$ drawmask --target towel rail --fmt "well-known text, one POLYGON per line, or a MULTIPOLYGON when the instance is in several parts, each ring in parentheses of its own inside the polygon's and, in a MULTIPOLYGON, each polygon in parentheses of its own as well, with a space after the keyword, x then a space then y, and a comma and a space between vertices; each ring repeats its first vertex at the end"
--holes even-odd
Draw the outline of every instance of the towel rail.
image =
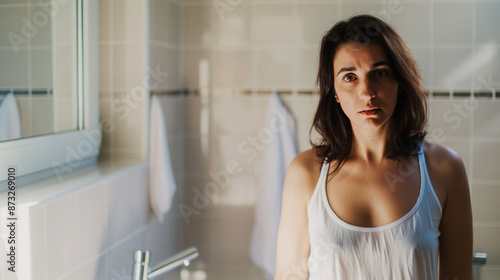
POLYGON ((150 269, 149 265, 150 255, 149 249, 144 252, 140 250, 136 250, 134 254, 134 259, 135 261, 133 271, 133 280, 147 280, 157 276, 174 269, 182 265, 189 265, 189 262, 199 256, 199 253, 196 247, 190 247, 170 257, 151 269, 150 269))

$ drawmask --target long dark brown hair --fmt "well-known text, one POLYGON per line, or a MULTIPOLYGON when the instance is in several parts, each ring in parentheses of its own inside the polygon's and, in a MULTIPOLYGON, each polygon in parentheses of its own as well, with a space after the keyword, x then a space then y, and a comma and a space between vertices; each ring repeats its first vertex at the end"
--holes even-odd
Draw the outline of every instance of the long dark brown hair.
POLYGON ((393 28, 383 21, 370 15, 360 15, 337 23, 323 37, 321 43, 317 81, 320 93, 320 98, 318 106, 310 132, 314 129, 321 135, 320 143, 310 141, 318 156, 325 159, 329 162, 336 160, 332 173, 336 173, 350 154, 352 147, 353 132, 350 121, 335 98, 333 61, 338 48, 343 44, 351 42, 364 45, 373 42, 379 43, 387 53, 394 77, 398 84, 398 97, 396 107, 390 119, 390 126, 387 141, 386 158, 397 160, 417 155, 419 146, 426 135, 425 128, 427 120, 426 92, 423 87, 417 65, 409 49, 393 28))

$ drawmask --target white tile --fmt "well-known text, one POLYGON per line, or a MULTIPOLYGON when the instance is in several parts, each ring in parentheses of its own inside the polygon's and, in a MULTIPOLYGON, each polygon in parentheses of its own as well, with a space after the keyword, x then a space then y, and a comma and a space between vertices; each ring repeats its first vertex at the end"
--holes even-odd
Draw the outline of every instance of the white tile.
POLYGON ((498 171, 498 166, 500 166, 500 142, 473 142, 473 173, 474 179, 491 180, 500 180, 500 175, 498 171))
POLYGON ((472 83, 473 71, 472 62, 474 58, 471 48, 463 48, 451 49, 447 48, 445 49, 434 49, 433 88, 441 90, 453 89, 456 90, 467 90, 471 88, 472 83))
POLYGON ((220 266, 233 266, 238 265, 245 266, 250 266, 252 262, 250 259, 249 248, 253 225, 252 221, 237 219, 211 219, 210 224, 208 225, 210 248, 212 251, 212 261, 220 266))
POLYGON ((456 100, 441 100, 435 99, 431 101, 431 112, 429 122, 430 125, 428 129, 430 136, 434 138, 434 135, 437 135, 439 139, 433 139, 434 141, 439 142, 450 138, 451 137, 470 137, 470 131, 472 115, 474 111, 472 109, 472 103, 470 99, 456 100), (441 131, 440 135, 437 131, 441 131))
POLYGON ((477 106, 474 111, 473 128, 474 129, 473 133, 474 137, 495 137, 500 138, 500 101, 477 101, 477 106))
MULTIPOLYGON (((184 75, 183 73, 184 80, 184 86, 188 88, 198 88, 200 84, 199 78, 200 76, 200 65, 203 61, 207 61, 209 64, 209 68, 211 65, 210 52, 205 50, 184 50, 184 75)), ((209 72, 208 74, 209 76, 214 74, 209 72)))
POLYGON ((146 156, 145 151, 134 149, 119 148, 115 148, 114 150, 113 148, 113 160, 115 160, 119 162, 130 162, 132 163, 146 160, 146 156))
POLYGON ((488 44, 478 45, 474 50, 474 66, 475 70, 474 77, 474 89, 481 91, 492 91, 492 89, 496 89, 496 93, 500 92, 500 83, 497 81, 500 81, 500 48, 492 46, 488 44))
POLYGON ((211 180, 208 174, 201 174, 199 175, 189 175, 185 177, 184 198, 183 204, 181 207, 186 210, 181 213, 181 216, 186 227, 190 226, 192 222, 196 222, 200 219, 208 217, 214 206, 213 201, 204 194, 205 187, 211 180))
POLYGON ((108 197, 107 201, 108 209, 108 245, 112 246, 129 235, 134 231, 140 229, 146 222, 146 217, 148 209, 146 192, 145 187, 146 178, 143 171, 138 168, 126 174, 112 178, 108 187, 108 197))
MULTIPOLYGON (((33 135, 47 134, 54 132, 54 123, 53 106, 53 102, 52 98, 33 98, 32 103, 32 123, 33 127, 32 131, 33 135)), ((76 110, 74 111, 69 110, 68 112, 76 114, 76 110)), ((64 117, 71 118, 71 116, 59 116, 64 117)))
POLYGON ((201 137, 201 112, 203 103, 199 96, 191 96, 184 99, 184 106, 182 110, 184 114, 184 132, 186 136, 193 137, 201 137))
POLYGON ((252 73, 251 50, 247 49, 248 50, 217 50, 215 53, 215 66, 213 80, 214 87, 227 87, 250 88, 252 81, 252 73))
MULTIPOLYGON (((256 196, 255 189, 253 185, 252 177, 243 175, 239 175, 235 176, 229 176, 228 185, 226 186, 220 183, 216 185, 220 187, 216 196, 213 200, 214 205, 219 206, 250 207, 255 205, 256 200, 256 196)), ((218 176, 222 176, 221 175, 223 171, 219 171, 218 176)), ((213 183, 217 183, 214 179, 213 183)))
POLYGON ((475 42, 479 44, 500 44, 500 37, 494 34, 500 34, 500 20, 498 14, 500 11, 500 2, 477 2, 475 9, 476 13, 475 17, 476 21, 475 26, 475 36, 476 34, 475 42))
POLYGON ((52 49, 32 49, 30 63, 31 61, 31 86, 35 88, 52 88, 53 73, 52 72, 52 49))
POLYGON ((180 6, 168 1, 158 0, 154 0, 150 2, 149 6, 149 10, 150 18, 149 16, 150 39, 155 40, 166 43, 178 44, 180 36, 180 6))
POLYGON ((78 223, 77 216, 78 202, 76 194, 72 194, 63 197, 51 203, 46 206, 47 234, 47 271, 48 279, 57 279, 77 268, 78 263, 78 223))
POLYGON ((111 111, 114 112, 114 116, 113 121, 114 129, 113 133, 115 134, 114 141, 115 147, 141 150, 144 134, 139 133, 130 134, 130 129, 133 128, 138 132, 144 127, 144 120, 145 116, 140 113, 145 107, 145 100, 141 100, 140 95, 137 99, 133 97, 136 96, 129 92, 130 93, 115 93, 111 111))
POLYGON ((185 156, 184 166, 185 174, 189 175, 198 174, 207 174, 210 170, 210 162, 209 160, 213 153, 210 149, 210 143, 214 140, 209 138, 185 138, 184 152, 185 156))
POLYGON ((497 237, 500 236, 500 227, 474 226, 473 243, 473 252, 481 252, 489 254, 487 259, 488 265, 500 265, 500 239, 497 237))
POLYGON ((269 99, 270 95, 268 94, 258 94, 254 96, 252 96, 252 111, 251 113, 253 125, 252 134, 257 134, 261 129, 267 125, 265 119, 266 115, 262 112, 265 112, 269 102, 269 99))
POLYGON ((380 11, 384 11, 384 6, 380 3, 374 3, 372 2, 359 4, 361 3, 342 2, 341 7, 341 19, 347 19, 356 15, 363 14, 378 15, 376 14, 380 11))
POLYGON ((76 2, 71 2, 67 1, 64 5, 59 5, 58 8, 57 13, 54 12, 52 16, 52 25, 53 29, 52 38, 53 42, 65 44, 68 42, 76 42, 76 34, 74 31, 76 27, 76 2))
POLYGON ((112 35, 114 41, 134 40, 139 41, 146 39, 147 26, 146 19, 146 1, 142 1, 124 0, 126 1, 113 2, 113 17, 112 22, 113 26, 112 35))
POLYGON ((100 89, 109 89, 111 86, 111 79, 112 75, 111 68, 111 56, 112 54, 110 53, 111 47, 110 45, 100 45, 99 48, 99 85, 100 89))
POLYGON ((498 197, 500 197, 500 185, 488 185, 474 184, 473 189, 471 196, 473 211, 473 217, 475 222, 487 222, 500 223, 500 218, 498 214, 500 211, 500 206, 498 203, 498 197))
POLYGON ((487 266, 481 268, 480 271, 481 279, 479 280, 495 280, 500 279, 500 267, 491 266, 487 265, 487 266))
POLYGON ((254 43, 258 44, 281 45, 289 45, 292 41, 293 27, 292 10, 292 6, 288 4, 284 4, 282 5, 259 5, 255 6, 255 11, 252 18, 252 23, 254 43))
POLYGON ((316 110, 317 110, 318 100, 311 97, 311 95, 298 95, 300 96, 293 97, 289 107, 288 107, 295 121, 297 140, 304 145, 297 147, 301 150, 308 149, 312 147, 309 143, 309 132, 311 128, 316 110))
POLYGON ((412 54, 418 66, 419 70, 419 72, 423 81, 423 84, 425 88, 430 88, 430 86, 432 82, 431 77, 432 70, 431 57, 430 59, 431 53, 431 49, 429 48, 411 48, 410 46, 412 54))
POLYGON ((214 41, 213 37, 213 33, 211 29, 211 14, 213 7, 210 5, 185 5, 184 8, 184 45, 198 45, 206 46, 210 45, 214 41))
POLYGON ((78 272, 79 271, 75 270, 66 275, 59 279, 64 280, 71 280, 78 279, 78 272))
POLYGON ((33 234, 30 234, 31 244, 31 257, 32 275, 38 280, 47 280, 47 257, 48 253, 47 246, 47 236, 46 227, 47 225, 46 208, 45 206, 35 206, 30 208, 30 229, 33 234))
POLYGON ((214 21, 214 31, 215 41, 218 46, 247 46, 250 44, 251 36, 251 5, 239 5, 230 10, 222 14, 215 8, 212 8, 214 21), (219 14, 223 15, 219 16, 219 14))
POLYGON ((106 280, 110 279, 106 277, 106 259, 105 255, 101 255, 101 256, 91 260, 86 263, 82 265, 78 271, 78 280, 87 280, 91 279, 98 280, 106 280))
POLYGON ((176 137, 181 134, 183 127, 180 121, 179 116, 183 113, 181 110, 179 98, 176 96, 159 96, 160 101, 163 111, 167 134, 170 141, 170 137, 176 137))
POLYGON ((254 275, 254 271, 250 269, 242 269, 234 268, 230 269, 226 268, 227 269, 223 269, 217 270, 217 279, 222 280, 230 280, 234 279, 243 280, 253 280, 254 275))
POLYGON ((8 65, 8 67, 0 67, 0 83, 3 88, 8 88, 15 87, 26 88, 28 84, 28 66, 29 68, 28 59, 28 51, 24 50, 20 50, 17 52, 13 50, 9 49, 10 50, 0 50, 0 61, 2 61, 2 65, 8 65))
POLYGON ((216 135, 223 134, 231 134, 241 136, 249 136, 251 129, 250 125, 252 116, 251 113, 251 95, 246 95, 244 96, 216 97, 212 99, 212 126, 213 131, 216 135))
POLYGON ((434 43, 441 44, 471 44, 473 41, 472 31, 474 27, 473 18, 473 2, 468 3, 434 3, 433 10, 433 23, 434 43))
MULTIPOLYGON (((99 41, 104 42, 102 41, 107 41, 111 40, 111 19, 112 21, 111 13, 112 9, 111 4, 113 0, 100 0, 99 3, 99 41)), ((100 56, 102 55, 100 52, 100 56)))
POLYGON ((291 84, 291 74, 292 62, 291 51, 288 47, 284 49, 278 49, 258 50, 254 51, 256 71, 256 86, 269 89, 282 87, 283 88, 290 88, 291 84))
POLYGON ((53 81, 53 85, 56 90, 60 88, 65 89, 72 89, 76 82, 76 67, 74 61, 74 50, 76 46, 72 45, 57 45, 53 46, 54 51, 57 55, 58 59, 53 61, 55 62, 52 64, 53 70, 53 75, 54 79, 53 81))
POLYGON ((32 37, 30 42, 32 46, 37 45, 43 45, 50 46, 52 43, 52 19, 51 15, 47 13, 48 6, 42 7, 42 2, 38 2, 38 5, 34 5, 30 6, 30 16, 31 22, 36 29, 36 33, 32 37))
POLYGON ((179 61, 180 51, 154 45, 151 45, 149 49, 150 49, 150 63, 149 67, 152 74, 149 77, 150 90, 176 90, 182 87, 179 79, 180 63, 179 61))
POLYGON ((28 46, 29 42, 28 38, 22 32, 24 23, 22 20, 23 17, 28 19, 28 7, 26 6, 24 7, 0 7, 0 17, 2 20, 2 24, 0 27, 0 45, 5 47, 14 46, 18 48, 21 46, 25 47, 28 46), (13 46, 10 37, 16 42, 13 46))
POLYGON ((144 83, 146 76, 146 54, 147 52, 144 45, 114 45, 112 50, 113 52, 113 83, 114 87, 123 88, 145 87, 144 83))
POLYGON ((257 133, 245 137, 231 136, 220 136, 213 139, 211 149, 214 153, 210 159, 210 171, 217 173, 217 172, 230 171, 236 175, 250 174, 253 165, 257 163, 259 158, 267 146, 265 142, 261 141, 260 135, 257 133))
POLYGON ((84 263, 97 256, 108 247, 106 236, 107 212, 106 208, 108 199, 107 195, 108 185, 108 181, 101 181, 91 187, 84 189, 78 193, 78 236, 79 248, 78 257, 79 263, 84 263))
POLYGON ((299 88, 308 89, 312 89, 315 87, 318 69, 319 61, 319 49, 295 49, 297 64, 297 71, 296 75, 297 79, 293 81, 299 88))
POLYGON ((183 280, 195 280, 199 279, 208 280, 217 280, 218 278, 217 270, 209 268, 198 269, 194 268, 195 264, 202 262, 199 260, 195 260, 190 266, 186 268, 182 268, 180 271, 180 279, 183 280))
POLYGON ((399 12, 392 13, 389 21, 403 39, 407 44, 414 43, 430 43, 430 26, 431 16, 429 3, 416 3, 414 4, 406 3, 400 6, 400 9, 395 10, 399 12))
POLYGON ((295 33, 296 39, 298 44, 311 45, 319 46, 322 36, 333 27, 333 25, 339 21, 338 12, 338 6, 336 3, 326 4, 312 4, 309 3, 305 4, 297 4, 297 19, 295 33))

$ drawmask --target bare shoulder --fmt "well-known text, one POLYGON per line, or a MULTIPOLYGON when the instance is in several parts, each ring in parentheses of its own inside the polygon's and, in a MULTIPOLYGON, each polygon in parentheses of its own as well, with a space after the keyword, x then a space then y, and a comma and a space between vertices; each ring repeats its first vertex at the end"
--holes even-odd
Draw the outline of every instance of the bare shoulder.
POLYGON ((296 171, 301 172, 306 172, 302 175, 314 175, 315 173, 319 174, 321 166, 323 162, 323 159, 319 158, 316 153, 315 149, 309 149, 298 154, 293 160, 290 165, 290 168, 292 168, 296 171))
POLYGON ((423 143, 423 147, 428 171, 431 182, 438 196, 442 203, 446 201, 446 198, 450 192, 459 191, 458 188, 464 188, 468 186, 466 171, 461 157, 453 150, 443 145, 431 141, 425 140, 423 143))
POLYGON ((432 167, 438 171, 440 171, 439 173, 443 175, 443 176, 456 174, 457 171, 461 171, 463 166, 463 162, 460 156, 453 150, 443 145, 431 141, 425 140, 423 144, 424 152, 426 160, 428 167, 432 167))
POLYGON ((289 191, 297 192, 308 198, 310 197, 319 178, 322 164, 323 160, 316 155, 316 150, 310 149, 305 151, 298 154, 292 161, 289 165, 285 181, 285 188, 289 191))

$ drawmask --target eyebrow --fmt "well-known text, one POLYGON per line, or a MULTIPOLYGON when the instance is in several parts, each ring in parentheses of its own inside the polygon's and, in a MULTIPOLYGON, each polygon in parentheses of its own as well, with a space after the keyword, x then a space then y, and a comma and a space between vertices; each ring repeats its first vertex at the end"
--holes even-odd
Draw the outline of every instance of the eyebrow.
MULTIPOLYGON (((375 63, 371 66, 372 69, 377 67, 380 66, 385 65, 390 66, 390 64, 388 62, 384 61, 380 61, 375 63)), ((356 70, 356 68, 354 67, 343 67, 345 68, 341 68, 337 74, 337 76, 342 72, 347 72, 356 70)))

